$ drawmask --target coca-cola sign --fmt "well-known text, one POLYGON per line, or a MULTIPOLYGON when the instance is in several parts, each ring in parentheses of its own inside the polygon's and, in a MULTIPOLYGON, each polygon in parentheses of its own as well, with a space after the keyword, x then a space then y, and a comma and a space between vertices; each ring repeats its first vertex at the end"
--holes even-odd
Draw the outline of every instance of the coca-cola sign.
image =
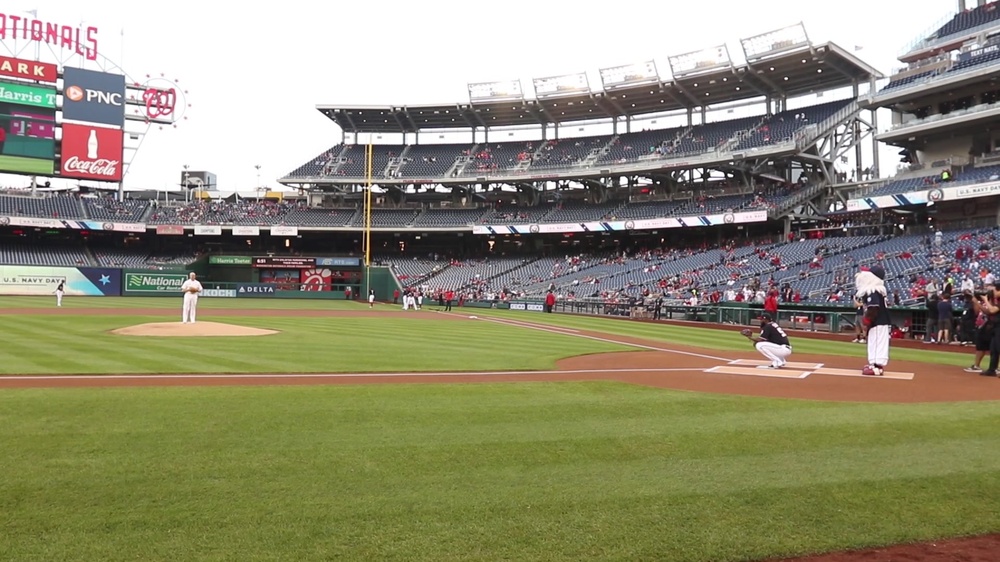
POLYGON ((123 131, 119 129, 64 123, 62 127, 61 160, 61 177, 113 182, 121 181, 123 173, 123 131))

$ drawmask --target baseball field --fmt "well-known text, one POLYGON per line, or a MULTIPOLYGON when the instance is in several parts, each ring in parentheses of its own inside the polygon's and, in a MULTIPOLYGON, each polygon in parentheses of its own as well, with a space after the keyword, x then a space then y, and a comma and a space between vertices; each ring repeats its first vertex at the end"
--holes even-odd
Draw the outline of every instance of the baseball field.
POLYGON ((209 560, 577 561, 581 560, 754 561, 827 553, 810 560, 995 560, 1000 543, 1000 380, 961 372, 972 353, 947 349, 895 347, 886 377, 860 377, 864 346, 791 333, 794 355, 781 373, 755 369, 762 358, 733 330, 482 309, 402 311, 393 306, 317 300, 201 299, 198 325, 181 326, 179 298, 69 298, 57 309, 52 299, 0 297, 0 560, 209 560), (249 327, 270 335, 238 335, 249 327))

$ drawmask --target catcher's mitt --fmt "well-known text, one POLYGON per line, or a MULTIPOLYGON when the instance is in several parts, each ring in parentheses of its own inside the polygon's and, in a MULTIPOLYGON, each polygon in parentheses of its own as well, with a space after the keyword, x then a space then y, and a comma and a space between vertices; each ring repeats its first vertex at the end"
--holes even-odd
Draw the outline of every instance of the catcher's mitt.
POLYGON ((750 337, 752 335, 752 331, 748 328, 744 328, 740 332, 742 336, 746 337, 750 337))

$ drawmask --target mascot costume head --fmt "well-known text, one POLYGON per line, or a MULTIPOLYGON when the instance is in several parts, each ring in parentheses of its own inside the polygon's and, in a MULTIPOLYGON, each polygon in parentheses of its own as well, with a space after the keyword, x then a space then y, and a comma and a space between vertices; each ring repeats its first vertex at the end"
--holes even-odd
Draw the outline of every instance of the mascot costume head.
POLYGON ((887 297, 887 290, 885 284, 885 269, 880 265, 874 265, 866 270, 859 271, 855 276, 856 296, 861 299, 874 293, 880 293, 883 297, 887 297))

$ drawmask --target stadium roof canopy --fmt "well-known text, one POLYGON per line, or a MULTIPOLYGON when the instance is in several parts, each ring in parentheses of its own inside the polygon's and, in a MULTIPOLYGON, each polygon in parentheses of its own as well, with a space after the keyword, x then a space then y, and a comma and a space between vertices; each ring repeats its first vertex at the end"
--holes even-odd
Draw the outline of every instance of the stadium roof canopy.
POLYGON ((799 25, 740 41, 747 62, 734 64, 725 45, 669 58, 672 79, 662 80, 653 61, 601 70, 602 88, 592 89, 585 73, 533 80, 536 97, 528 98, 523 95, 519 81, 469 85, 470 101, 446 104, 403 106, 318 105, 317 109, 335 122, 347 133, 412 133, 429 130, 539 126, 608 118, 622 118, 684 110, 692 110, 759 97, 788 98, 867 83, 884 77, 880 72, 834 43, 812 45, 799 25))

